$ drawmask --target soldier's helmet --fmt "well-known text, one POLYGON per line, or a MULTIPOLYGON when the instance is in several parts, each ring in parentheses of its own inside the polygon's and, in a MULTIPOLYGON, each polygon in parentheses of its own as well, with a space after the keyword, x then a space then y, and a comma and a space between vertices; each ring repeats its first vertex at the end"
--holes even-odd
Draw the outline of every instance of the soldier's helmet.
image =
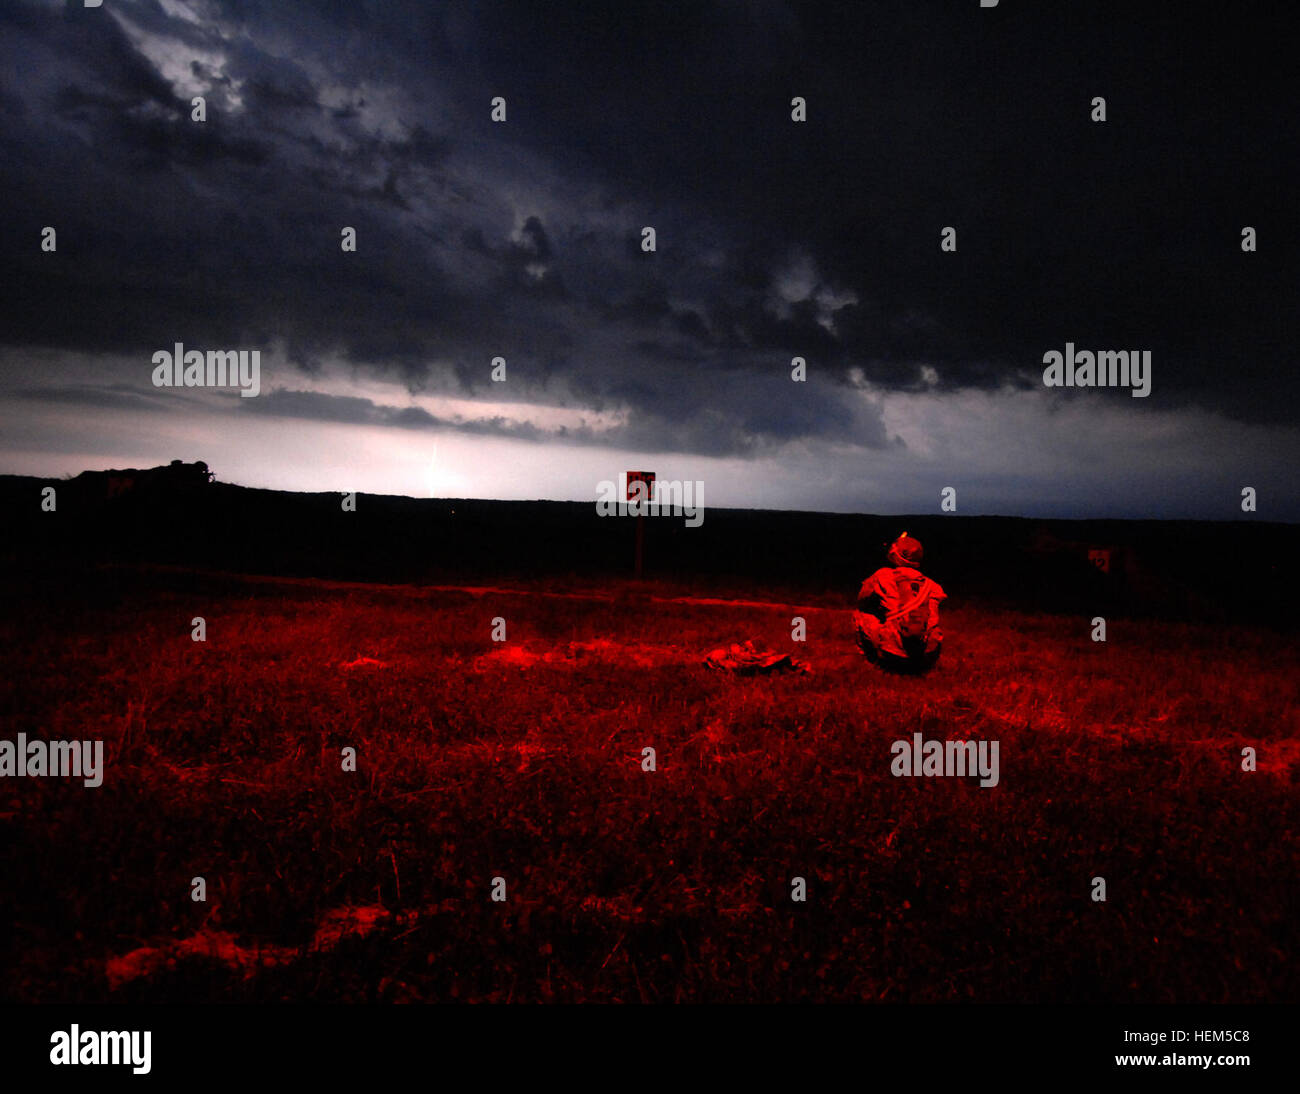
POLYGON ((895 566, 919 567, 923 557, 923 550, 921 542, 904 532, 890 545, 887 555, 889 562, 895 566))

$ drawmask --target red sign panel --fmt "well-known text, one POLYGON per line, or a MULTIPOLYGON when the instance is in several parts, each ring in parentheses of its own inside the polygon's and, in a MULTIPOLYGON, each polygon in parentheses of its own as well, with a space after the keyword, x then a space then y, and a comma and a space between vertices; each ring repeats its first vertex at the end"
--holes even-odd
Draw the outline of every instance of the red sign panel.
POLYGON ((627 471, 626 476, 626 500, 648 502, 652 499, 655 479, 655 473, 647 471, 627 471), (645 486, 637 486, 633 484, 645 483, 645 486))

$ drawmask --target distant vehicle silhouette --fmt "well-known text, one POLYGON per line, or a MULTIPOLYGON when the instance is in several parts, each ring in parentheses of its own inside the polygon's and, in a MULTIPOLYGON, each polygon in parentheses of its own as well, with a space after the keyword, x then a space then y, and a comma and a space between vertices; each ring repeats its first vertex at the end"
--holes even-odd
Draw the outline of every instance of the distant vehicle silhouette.
POLYGON ((109 469, 101 471, 85 471, 71 480, 70 486, 73 499, 84 506, 98 507, 123 498, 135 496, 155 497, 167 497, 207 488, 215 477, 203 460, 189 463, 176 459, 168 465, 145 469, 109 469))
POLYGON ((1151 609, 1173 616, 1203 617, 1213 612, 1205 594, 1188 583, 1186 574, 1180 575, 1161 565, 1158 556, 1133 544, 1099 540, 1084 541, 1061 538, 1045 528, 1039 528, 1026 549, 1026 556, 1040 568, 1040 578, 1055 579, 1064 584, 1073 583, 1087 592, 1091 607, 1101 611, 1107 604, 1133 609, 1151 609))

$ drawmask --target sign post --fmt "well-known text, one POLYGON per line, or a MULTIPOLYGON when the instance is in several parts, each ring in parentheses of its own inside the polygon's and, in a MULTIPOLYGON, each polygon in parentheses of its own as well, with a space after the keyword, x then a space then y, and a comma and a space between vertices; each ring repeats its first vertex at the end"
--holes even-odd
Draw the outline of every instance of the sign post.
POLYGON ((627 471, 626 476, 626 500, 630 503, 639 503, 636 514, 635 565, 635 577, 638 581, 642 579, 643 571, 644 538, 644 506, 652 500, 655 478, 655 473, 646 471, 627 471))

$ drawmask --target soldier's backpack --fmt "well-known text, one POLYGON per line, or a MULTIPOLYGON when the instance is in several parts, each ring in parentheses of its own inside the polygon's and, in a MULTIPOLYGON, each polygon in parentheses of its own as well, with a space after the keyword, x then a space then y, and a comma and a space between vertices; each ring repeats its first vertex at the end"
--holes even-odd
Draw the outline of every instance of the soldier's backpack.
POLYGON ((897 625, 903 647, 908 656, 920 656, 924 654, 929 631, 930 613, 931 582, 924 575, 912 578, 897 578, 897 588, 900 606, 886 618, 897 625))

